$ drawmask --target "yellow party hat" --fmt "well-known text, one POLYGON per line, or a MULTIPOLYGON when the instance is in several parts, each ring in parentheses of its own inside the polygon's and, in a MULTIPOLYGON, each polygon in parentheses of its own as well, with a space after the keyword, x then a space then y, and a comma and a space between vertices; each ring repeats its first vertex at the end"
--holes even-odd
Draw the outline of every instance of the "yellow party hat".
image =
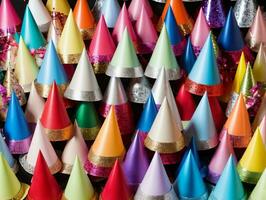
POLYGON ((261 82, 266 82, 266 54, 263 48, 263 44, 261 44, 257 55, 253 66, 253 75, 255 80, 261 82))
POLYGON ((77 64, 79 60, 84 47, 84 43, 80 32, 73 15, 72 10, 70 10, 68 17, 63 30, 60 38, 59 39, 57 49, 58 47, 58 53, 60 57, 63 64, 77 64))
POLYGON ((260 177, 266 167, 266 151, 261 135, 260 130, 261 129, 257 128, 248 146, 239 162, 237 167, 239 175, 242 181, 245 182, 252 184, 256 184, 260 177))
POLYGON ((239 94, 241 86, 246 70, 246 63, 244 53, 242 52, 239 62, 235 76, 232 87, 232 92, 235 92, 239 94))
POLYGON ((67 0, 48 0, 46 4, 46 6, 48 10, 48 11, 53 12, 64 13, 62 14, 68 15, 70 8, 70 7, 67 0))

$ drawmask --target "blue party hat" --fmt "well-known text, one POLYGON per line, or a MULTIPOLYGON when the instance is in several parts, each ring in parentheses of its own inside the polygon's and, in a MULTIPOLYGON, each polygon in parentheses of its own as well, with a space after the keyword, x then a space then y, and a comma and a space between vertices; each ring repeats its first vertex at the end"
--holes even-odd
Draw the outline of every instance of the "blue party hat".
POLYGON ((239 28, 232 8, 230 8, 226 21, 226 22, 223 28, 220 33, 220 34, 218 38, 218 43, 221 48, 226 51, 237 51, 241 50, 244 46, 244 41, 242 35, 242 34, 239 28))
POLYGON ((9 148, 12 154, 22 154, 27 153, 30 145, 31 139, 31 133, 30 131, 26 120, 22 109, 14 91, 12 91, 11 100, 10 100, 4 128, 5 135, 6 135, 9 148))
POLYGON ((173 186, 177 194, 180 199, 188 199, 186 200, 193 199, 207 199, 208 195, 208 193, 205 185, 202 178, 196 162, 194 158, 193 154, 191 150, 190 149, 181 167, 173 186))
POLYGON ((18 167, 16 162, 7 146, 7 145, 4 140, 4 139, 0 133, 0 151, 3 155, 11 168, 12 168, 14 172, 16 172, 18 168, 16 167, 18 167))
POLYGON ((198 150, 205 150, 213 148, 217 145, 218 141, 217 133, 216 130, 209 103, 207 93, 206 91, 205 93, 197 107, 188 125, 185 130, 185 136, 187 143, 189 142, 192 136, 194 136, 196 144, 198 150))
POLYGON ((187 41, 186 47, 184 53, 183 51, 182 60, 182 67, 185 71, 188 75, 189 74, 195 63, 197 58, 194 52, 191 41, 190 36, 187 41))
POLYGON ((226 165, 216 185, 216 186, 209 196, 209 200, 225 200, 223 199, 230 200, 241 200, 246 199, 246 195, 242 184, 240 178, 236 169, 235 162, 233 156, 231 155, 228 160, 226 165))
POLYGON ((149 132, 154 120, 156 116, 158 111, 152 94, 151 92, 144 106, 144 108, 139 120, 137 127, 138 130, 142 132, 147 133, 149 132))
POLYGON ((61 93, 62 94, 66 88, 68 81, 64 68, 60 61, 58 56, 54 45, 52 40, 50 40, 50 41, 47 48, 46 53, 36 80, 35 84, 39 94, 43 97, 47 98, 50 88, 51 84, 52 86, 53 81, 55 81, 61 93))
POLYGON ((110 28, 114 28, 116 22, 121 9, 119 5, 117 0, 105 0, 102 6, 101 13, 104 17, 106 22, 107 27, 110 28))
POLYGON ((38 49, 45 46, 46 42, 35 21, 29 7, 27 6, 26 6, 21 31, 21 35, 23 38, 26 44, 30 50, 34 49, 38 49))

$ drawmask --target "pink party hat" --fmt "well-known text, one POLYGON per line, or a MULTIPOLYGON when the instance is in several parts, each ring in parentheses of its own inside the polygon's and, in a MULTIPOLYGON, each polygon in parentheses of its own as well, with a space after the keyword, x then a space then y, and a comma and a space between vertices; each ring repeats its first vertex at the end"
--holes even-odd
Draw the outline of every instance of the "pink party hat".
POLYGON ((44 129, 41 124, 39 120, 38 120, 34 134, 32 140, 28 153, 22 156, 19 160, 21 165, 28 173, 33 174, 38 156, 39 151, 41 151, 43 155, 51 173, 54 174, 61 170, 62 164, 60 160, 59 160, 55 151, 47 136, 44 131, 44 129))
POLYGON ((133 21, 139 20, 138 19, 141 13, 142 8, 144 8, 146 13, 147 13, 148 17, 151 18, 153 17, 153 12, 148 0, 132 0, 129 6, 128 10, 130 17, 132 20, 133 21))
POLYGON ((75 161, 77 155, 80 160, 81 164, 84 165, 86 160, 87 160, 88 150, 87 146, 84 140, 80 130, 78 127, 77 122, 75 122, 74 125, 74 135, 67 143, 64 149, 62 154, 61 159, 63 163, 63 167, 61 172, 66 174, 70 174, 75 161))
POLYGON ((21 21, 12 5, 10 0, 2 0, 0 7, 0 35, 6 36, 9 33, 13 34, 18 31, 18 27, 21 23, 21 21))
POLYGON ((209 164, 208 169, 208 174, 209 172, 207 179, 211 182, 215 184, 218 180, 230 156, 232 154, 236 161, 236 158, 234 152, 233 146, 232 146, 229 135, 226 133, 225 133, 222 138, 220 143, 218 147, 209 164))
POLYGON ((129 33, 129 34, 133 43, 133 44, 137 44, 137 37, 135 33, 134 29, 130 20, 129 14, 127 8, 126 9, 126 4, 124 3, 119 15, 112 33, 112 37, 113 37, 115 43, 117 43, 122 39, 122 35, 124 31, 125 27, 126 29, 126 26, 129 33))
POLYGON ((259 126, 260 131, 262 138, 263 142, 266 148, 266 115, 263 116, 265 117, 263 117, 259 126))
MULTIPOLYGON (((147 12, 144 6, 142 6, 140 13, 140 14, 137 19, 135 26, 136 33, 138 37, 139 41, 137 48, 137 52, 141 54, 146 54, 152 53, 153 50, 156 44, 158 37, 157 33, 153 24, 150 18, 149 17, 147 12)), ((141 1, 147 1, 145 0, 138 0, 141 1)))

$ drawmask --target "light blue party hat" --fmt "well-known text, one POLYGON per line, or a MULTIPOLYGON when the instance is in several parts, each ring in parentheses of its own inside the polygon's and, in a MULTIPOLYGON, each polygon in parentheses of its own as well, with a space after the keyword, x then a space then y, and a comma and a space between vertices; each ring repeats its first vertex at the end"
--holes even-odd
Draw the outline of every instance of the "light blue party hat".
POLYGON ((119 5, 117 0, 105 0, 103 4, 101 9, 101 13, 104 17, 108 28, 114 28, 116 22, 121 9, 119 5))
POLYGON ((11 168, 12 168, 14 172, 17 172, 18 167, 17 164, 10 151, 8 148, 7 144, 5 143, 4 139, 1 134, 0 132, 0 151, 3 155, 11 168))

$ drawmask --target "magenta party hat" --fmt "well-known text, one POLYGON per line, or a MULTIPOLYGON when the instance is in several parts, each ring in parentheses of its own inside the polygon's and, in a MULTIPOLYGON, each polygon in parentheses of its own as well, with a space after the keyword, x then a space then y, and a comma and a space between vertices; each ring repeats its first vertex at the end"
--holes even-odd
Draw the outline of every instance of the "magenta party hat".
POLYGON ((137 21, 141 14, 141 12, 145 12, 149 18, 151 18, 153 17, 153 13, 152 8, 148 0, 132 0, 128 8, 128 11, 130 16, 133 21, 137 21), (142 11, 143 10, 145 11, 142 11))
POLYGON ((163 199, 163 200, 167 199, 172 200, 177 199, 177 197, 171 184, 164 167, 160 158, 159 152, 155 152, 155 153, 148 169, 134 197, 135 200, 152 199, 150 200, 159 199, 163 199))
POLYGON ((125 174, 127 178, 127 182, 129 186, 133 193, 137 190, 137 188, 142 181, 143 178, 149 166, 149 159, 143 144, 143 141, 140 134, 137 133, 134 138, 128 150, 124 160, 123 167, 125 174))

